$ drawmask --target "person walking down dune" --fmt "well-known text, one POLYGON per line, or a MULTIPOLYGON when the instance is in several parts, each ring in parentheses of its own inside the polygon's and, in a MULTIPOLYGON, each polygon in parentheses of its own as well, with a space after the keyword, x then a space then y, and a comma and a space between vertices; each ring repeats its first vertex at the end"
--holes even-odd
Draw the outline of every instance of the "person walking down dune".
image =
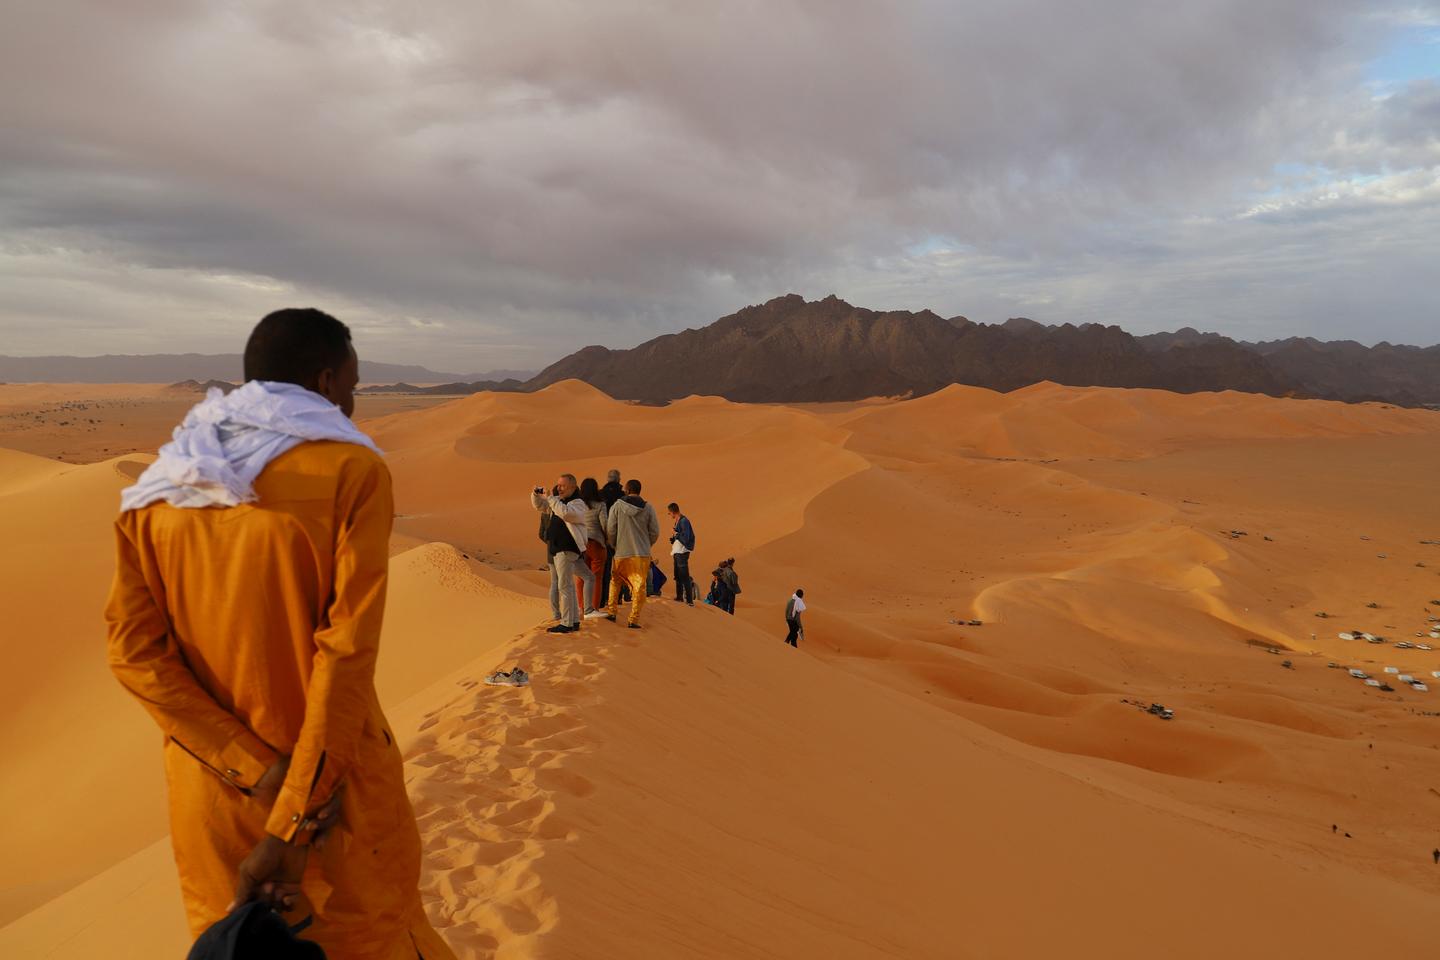
POLYGON ((574 475, 567 473, 561 475, 548 495, 541 485, 532 489, 531 504, 541 514, 548 510, 552 516, 547 528, 547 549, 552 593, 557 596, 560 622, 548 628, 548 632, 565 633, 579 630, 580 612, 577 600, 576 583, 580 576, 582 546, 587 540, 585 521, 587 507, 580 494, 574 475))
POLYGON ((785 613, 785 618, 789 629, 785 642, 793 647, 798 647, 798 638, 803 634, 803 614, 806 608, 803 589, 797 589, 787 603, 785 613))
POLYGON ((640 480, 632 479, 626 482, 626 494, 609 510, 607 520, 607 537, 615 552, 615 573, 610 585, 608 620, 617 620, 621 582, 628 584, 633 598, 629 618, 630 628, 639 628, 639 618, 647 593, 647 582, 652 562, 652 550, 660 535, 659 521, 653 506, 641 498, 642 486, 640 480))
POLYGON ((604 577, 608 556, 605 527, 608 511, 597 482, 594 478, 585 478, 580 485, 580 498, 586 505, 584 525, 587 538, 581 558, 580 575, 577 585, 585 619, 604 618, 605 594, 608 581, 604 577))
POLYGON ((406 792, 400 750, 380 707, 373 682, 386 594, 393 505, 390 474, 373 442, 350 422, 359 365, 347 326, 316 309, 271 312, 254 328, 244 351, 245 384, 226 395, 215 389, 193 409, 135 484, 123 491, 116 533, 117 567, 105 612, 109 668, 161 728, 173 850, 190 931, 196 936, 244 904, 258 900, 284 913, 288 923, 311 922, 303 934, 335 958, 454 960, 454 955, 426 920, 419 893, 421 841, 406 792))
POLYGON ((679 505, 673 502, 667 508, 672 527, 672 534, 670 538, 676 596, 675 600, 693 606, 695 597, 695 585, 689 571, 690 555, 695 546, 695 537, 692 524, 688 518, 681 513, 679 505))
POLYGON ((734 557, 723 560, 720 566, 721 576, 728 588, 728 605, 724 608, 727 613, 733 615, 735 611, 735 602, 741 591, 738 575, 734 568, 734 557))

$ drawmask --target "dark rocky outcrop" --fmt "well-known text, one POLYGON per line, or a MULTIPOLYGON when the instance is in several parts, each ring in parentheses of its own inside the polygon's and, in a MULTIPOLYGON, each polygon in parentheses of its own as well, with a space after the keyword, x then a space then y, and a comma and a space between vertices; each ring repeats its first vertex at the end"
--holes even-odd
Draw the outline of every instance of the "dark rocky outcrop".
POLYGON ((814 302, 793 294, 740 310, 705 327, 659 337, 626 351, 589 346, 548 367, 524 386, 532 390, 569 378, 581 379, 618 398, 655 402, 701 393, 750 402, 838 401, 888 395, 925 394, 956 382, 1007 391, 1045 380, 1077 386, 1151 387, 1184 392, 1230 389, 1279 395, 1306 393, 1304 385, 1283 373, 1257 350, 1216 335, 1180 336, 1172 345, 1146 341, 1116 327, 1095 324, 1048 326, 1020 317, 998 325, 976 324, 962 317, 945 319, 930 311, 873 311, 851 305, 833 296, 814 302))

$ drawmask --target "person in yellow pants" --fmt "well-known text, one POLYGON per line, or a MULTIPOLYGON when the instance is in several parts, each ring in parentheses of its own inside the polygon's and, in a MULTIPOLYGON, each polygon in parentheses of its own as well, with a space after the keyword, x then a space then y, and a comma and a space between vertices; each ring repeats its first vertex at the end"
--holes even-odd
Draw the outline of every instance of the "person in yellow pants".
POLYGON ((639 628, 639 617, 645 601, 653 548, 660 535, 659 521, 654 507, 641 497, 642 483, 635 478, 625 483, 625 494, 608 511, 606 521, 607 541, 616 550, 609 596, 608 620, 617 621, 621 582, 628 583, 633 597, 629 620, 629 628, 639 628))
POLYGON ((301 937, 321 944, 330 960, 454 960, 454 955, 427 920, 419 895, 421 841, 406 791, 401 755, 373 686, 388 576, 388 545, 394 509, 389 471, 373 443, 350 422, 359 365, 345 324, 317 310, 281 310, 264 318, 246 343, 244 385, 225 396, 217 390, 194 408, 135 486, 125 489, 116 526, 117 570, 106 611, 109 667, 163 731, 173 849, 189 924, 195 936, 242 904, 258 899, 281 912, 290 925, 312 921, 301 937))

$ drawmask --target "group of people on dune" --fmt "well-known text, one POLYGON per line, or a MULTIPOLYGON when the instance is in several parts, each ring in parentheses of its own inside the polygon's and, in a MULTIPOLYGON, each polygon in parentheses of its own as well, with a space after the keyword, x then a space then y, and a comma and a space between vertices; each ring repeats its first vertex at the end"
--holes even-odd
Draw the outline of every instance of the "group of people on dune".
MULTIPOLYGON (((622 483, 620 470, 611 469, 603 488, 594 477, 578 481, 573 473, 562 474, 548 490, 541 484, 530 491, 531 506, 541 514, 539 536, 546 545, 550 576, 551 634, 578 631, 582 618, 617 621, 620 602, 630 599, 629 627, 637 630, 645 599, 663 587, 663 576, 654 564, 652 552, 662 531, 654 506, 643 498, 643 483, 635 477, 622 483)), ((690 572, 690 560, 696 544, 694 526, 675 501, 668 504, 675 601, 694 606, 697 586, 690 572)), ((733 615, 740 586, 733 558, 724 559, 712 572, 712 581, 705 602, 733 615)))
MULTIPOLYGON (((313 956, 262 946, 301 937, 335 960, 454 960, 454 954, 430 925, 418 895, 422 843, 407 795, 401 752, 375 693, 374 678, 385 601, 394 506, 389 470, 372 440, 351 423, 360 370, 347 325, 316 309, 285 309, 267 315, 252 331, 243 354, 245 384, 227 394, 215 389, 190 412, 135 484, 123 490, 116 533, 116 572, 106 609, 108 667, 162 730, 173 850, 196 956, 313 956)), ((615 616, 623 593, 631 595, 630 627, 638 626, 661 527, 639 481, 612 472, 605 486, 566 473, 550 488, 531 491, 550 562, 553 633, 577 630, 582 617, 615 616)), ((690 520, 669 504, 676 600, 695 602, 689 563, 696 539, 690 520)), ((716 567, 708 600, 730 614, 740 591, 732 560, 716 567)), ((791 644, 800 630, 801 590, 786 609, 791 644)))

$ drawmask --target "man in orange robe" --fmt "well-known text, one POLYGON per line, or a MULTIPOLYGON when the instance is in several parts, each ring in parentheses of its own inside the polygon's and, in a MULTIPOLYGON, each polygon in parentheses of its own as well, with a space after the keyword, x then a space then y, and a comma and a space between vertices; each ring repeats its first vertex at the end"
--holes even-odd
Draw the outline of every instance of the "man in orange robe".
POLYGON ((163 733, 173 847, 189 922, 195 936, 251 898, 269 902, 292 923, 314 918, 303 936, 322 944, 331 960, 453 960, 453 954, 426 920, 418 892, 421 842, 405 788, 401 756, 372 686, 385 598, 393 507, 389 471, 368 438, 350 424, 359 365, 346 326, 317 310, 282 310, 262 319, 246 345, 245 385, 226 397, 216 392, 192 411, 155 463, 121 499, 125 508, 116 524, 119 563, 107 609, 109 665, 117 678, 153 716, 163 733))

